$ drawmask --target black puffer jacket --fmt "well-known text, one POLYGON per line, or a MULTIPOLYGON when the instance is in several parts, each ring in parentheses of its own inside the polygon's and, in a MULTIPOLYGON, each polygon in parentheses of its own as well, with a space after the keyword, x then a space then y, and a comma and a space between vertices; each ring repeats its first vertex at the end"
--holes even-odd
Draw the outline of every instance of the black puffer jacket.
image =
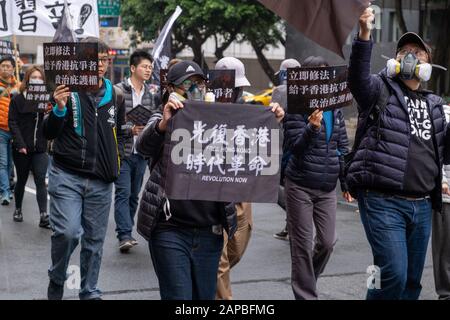
POLYGON ((23 94, 18 94, 11 100, 9 108, 9 114, 8 118, 9 126, 12 136, 13 146, 15 150, 26 148, 28 153, 34 152, 41 153, 47 151, 47 140, 44 136, 43 129, 43 125, 44 113, 33 113, 25 112, 25 105, 26 101, 23 94))
POLYGON ((340 109, 333 111, 333 131, 328 144, 326 140, 325 120, 322 120, 322 127, 316 131, 303 115, 299 114, 287 114, 284 120, 284 147, 292 154, 287 165, 285 176, 292 181, 307 188, 330 192, 335 188, 339 176, 342 191, 347 191, 344 175, 344 156, 348 151, 348 142, 343 114, 340 109))
MULTIPOLYGON (((405 173, 409 163, 409 150, 411 135, 411 127, 408 107, 405 101, 403 92, 398 82, 386 75, 386 69, 376 75, 370 74, 370 64, 373 42, 356 39, 353 44, 348 76, 348 85, 359 106, 358 112, 360 117, 365 116, 379 96, 383 83, 387 86, 391 93, 388 102, 380 116, 378 125, 373 124, 365 128, 360 127, 363 122, 359 120, 358 129, 365 133, 349 167, 346 179, 350 190, 356 195, 357 189, 382 189, 400 193, 404 192, 405 182, 405 173)), ((429 105, 433 142, 436 153, 435 161, 438 168, 450 163, 450 126, 446 125, 445 117, 443 109, 444 100, 430 92, 421 92, 429 105)), ((434 190, 430 193, 434 211, 440 211, 442 207, 442 170, 436 179, 434 190)))
MULTIPOLYGON (((144 237, 148 242, 151 238, 151 234, 158 220, 159 215, 163 214, 163 207, 165 200, 165 195, 164 188, 166 167, 165 162, 166 156, 163 152, 168 152, 168 148, 164 149, 165 134, 161 134, 155 129, 162 117, 160 113, 156 113, 150 120, 143 132, 139 136, 136 145, 137 151, 144 156, 154 159, 153 164, 153 169, 144 189, 142 196, 138 213, 137 229, 138 233, 144 237)), ((222 223, 230 239, 232 237, 237 227, 237 219, 235 205, 234 203, 230 203, 223 206, 222 223)))
MULTIPOLYGON (((146 84, 144 86, 144 93, 142 99, 141 105, 149 109, 150 111, 155 112, 159 111, 161 106, 161 101, 160 97, 159 90, 156 86, 150 86, 146 84)), ((134 137, 132 133, 132 129, 133 123, 126 121, 126 124, 122 126, 122 130, 124 137, 119 146, 119 151, 121 158, 125 158, 130 156, 132 152, 133 148, 134 141, 134 137)), ((133 101, 132 88, 129 83, 129 79, 127 78, 122 81, 122 82, 115 85, 117 87, 121 89, 124 95, 124 99, 125 115, 133 109, 133 101)))

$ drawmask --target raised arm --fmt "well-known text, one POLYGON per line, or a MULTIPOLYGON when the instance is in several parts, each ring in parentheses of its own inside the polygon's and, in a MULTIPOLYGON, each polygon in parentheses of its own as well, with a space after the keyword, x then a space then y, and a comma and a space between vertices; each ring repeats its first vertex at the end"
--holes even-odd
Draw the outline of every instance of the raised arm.
POLYGON ((373 13, 370 9, 366 9, 359 19, 360 31, 357 38, 353 42, 348 74, 348 85, 357 103, 360 112, 370 108, 375 102, 380 91, 382 79, 370 73, 371 67, 371 56, 373 44, 371 37, 371 32, 367 25, 374 17, 373 13))

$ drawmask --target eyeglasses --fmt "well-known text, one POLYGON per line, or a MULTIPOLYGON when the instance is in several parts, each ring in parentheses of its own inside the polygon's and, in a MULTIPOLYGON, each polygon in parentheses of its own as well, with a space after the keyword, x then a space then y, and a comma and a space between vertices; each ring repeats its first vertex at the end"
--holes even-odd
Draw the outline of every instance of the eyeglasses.
POLYGON ((99 56, 98 60, 100 64, 100 61, 103 65, 108 64, 110 62, 110 58, 108 57, 102 57, 100 58, 99 56))
POLYGON ((206 85, 204 80, 192 80, 186 79, 188 80, 184 80, 181 85, 186 91, 190 89, 194 84, 198 86, 197 87, 201 89, 205 87, 205 85, 206 85))
POLYGON ((398 52, 399 55, 404 56, 405 56, 410 53, 413 53, 417 58, 422 59, 428 58, 428 56, 427 52, 421 49, 417 48, 412 48, 414 49, 403 49, 398 52))

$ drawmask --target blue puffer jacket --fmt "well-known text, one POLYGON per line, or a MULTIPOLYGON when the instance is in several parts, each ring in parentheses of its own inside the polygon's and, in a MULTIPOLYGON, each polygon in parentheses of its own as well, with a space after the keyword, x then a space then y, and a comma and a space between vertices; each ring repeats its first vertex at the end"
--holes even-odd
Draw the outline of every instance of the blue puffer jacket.
MULTIPOLYGON (((377 100, 384 80, 391 94, 387 104, 380 116, 379 130, 378 125, 372 125, 367 128, 359 147, 348 170, 347 184, 355 197, 357 189, 379 189, 402 192, 404 188, 405 173, 408 163, 410 136, 410 123, 407 106, 404 99, 404 95, 398 83, 391 78, 387 77, 385 71, 377 75, 370 75, 370 62, 373 43, 356 39, 353 44, 350 62, 348 80, 349 87, 359 106, 360 118, 364 115, 377 100)), ((448 160, 449 142, 445 137, 449 127, 446 128, 445 119, 442 106, 444 102, 441 98, 431 93, 425 93, 425 97, 429 105, 434 133, 433 142, 438 154, 435 161, 440 169, 448 160)), ((431 194, 433 209, 440 211, 442 198, 441 191, 441 175, 436 180, 436 186, 431 194)))
POLYGON ((328 144, 326 141, 326 133, 324 120, 323 119, 321 129, 317 130, 307 121, 307 117, 300 114, 287 114, 284 119, 284 148, 292 153, 287 166, 285 174, 287 178, 299 185, 307 188, 325 191, 326 192, 332 191, 336 186, 339 177, 341 181, 341 187, 343 191, 347 190, 343 173, 344 166, 343 157, 348 151, 348 142, 343 113, 339 108, 333 112, 333 131, 328 144))

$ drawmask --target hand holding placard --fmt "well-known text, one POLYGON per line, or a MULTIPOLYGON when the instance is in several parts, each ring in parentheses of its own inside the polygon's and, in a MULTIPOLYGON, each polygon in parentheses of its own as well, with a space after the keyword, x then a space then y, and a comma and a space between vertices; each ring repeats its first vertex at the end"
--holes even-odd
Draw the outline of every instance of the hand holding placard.
POLYGON ((270 106, 272 109, 270 110, 274 113, 278 123, 280 123, 283 119, 285 115, 284 109, 279 105, 281 104, 274 102, 276 103, 271 103, 270 106))
POLYGON ((165 132, 167 129, 167 125, 169 120, 170 120, 177 110, 182 109, 184 106, 182 102, 177 98, 175 94, 171 94, 170 97, 163 110, 163 117, 161 121, 159 122, 158 129, 161 132, 165 132))
POLYGON ((70 94, 69 88, 64 85, 60 85, 62 86, 58 86, 55 91, 53 96, 56 103, 58 107, 58 109, 62 111, 66 105, 69 97, 71 93, 70 94))
POLYGON ((319 110, 316 110, 309 116, 308 121, 310 123, 316 128, 314 129, 320 129, 321 125, 321 122, 323 118, 323 111, 319 110))

